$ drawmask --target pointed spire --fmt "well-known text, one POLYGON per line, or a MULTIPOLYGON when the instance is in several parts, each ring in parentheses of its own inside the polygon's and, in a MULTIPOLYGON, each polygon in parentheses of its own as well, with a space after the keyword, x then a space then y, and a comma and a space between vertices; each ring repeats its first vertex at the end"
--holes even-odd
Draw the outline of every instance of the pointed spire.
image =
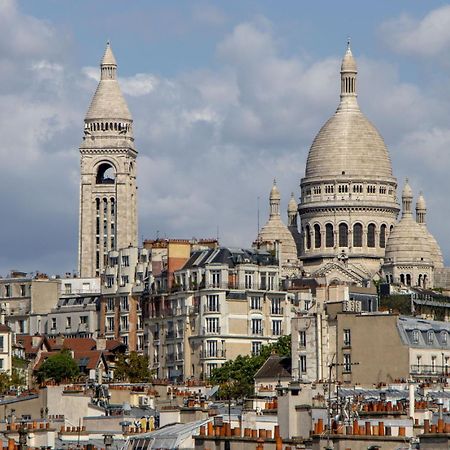
POLYGON ((357 69, 356 62, 353 56, 350 45, 350 37, 347 42, 347 48, 341 64, 341 104, 345 101, 347 107, 350 106, 357 107, 356 98, 356 81, 357 69))
POLYGON ((100 65, 101 69, 101 80, 112 79, 116 79, 116 75, 117 65, 116 60, 112 51, 109 40, 106 46, 106 48, 100 65))
POLYGON ((421 224, 425 224, 426 222, 426 218, 425 220, 426 215, 427 207, 426 209, 426 204, 422 191, 421 191, 417 200, 416 205, 416 219, 417 223, 421 224))
POLYGON ((402 193, 402 217, 411 216, 412 216, 412 212, 411 207, 413 197, 413 193, 410 184, 409 186, 408 178, 406 178, 404 187, 402 193))
POLYGON ((287 210, 288 216, 288 226, 292 227, 296 227, 297 225, 298 204, 297 203, 295 199, 294 193, 292 191, 291 196, 290 201, 289 201, 287 210))
POLYGON ((270 217, 276 216, 280 216, 280 203, 281 197, 278 189, 276 183, 276 179, 274 179, 272 188, 270 194, 269 200, 270 208, 270 217))

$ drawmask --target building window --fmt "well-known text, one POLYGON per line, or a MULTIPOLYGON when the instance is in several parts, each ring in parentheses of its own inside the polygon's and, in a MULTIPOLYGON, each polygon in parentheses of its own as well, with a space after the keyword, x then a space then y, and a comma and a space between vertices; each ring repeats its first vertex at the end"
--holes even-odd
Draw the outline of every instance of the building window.
POLYGON ((219 295, 208 295, 207 298, 207 311, 210 312, 219 312, 219 295))
POLYGON ((379 240, 380 244, 380 248, 385 248, 386 242, 386 226, 384 223, 380 228, 380 236, 379 240))
POLYGON ((245 289, 252 289, 253 287, 253 272, 245 272, 245 289))
POLYGON ((255 310, 261 310, 262 308, 261 301, 261 297, 253 296, 251 297, 250 298, 250 309, 255 310))
POLYGON ((436 370, 436 356, 432 356, 431 361, 431 371, 434 373, 436 370))
POLYGON ((121 285, 122 287, 129 283, 129 279, 128 275, 122 275, 121 278, 121 285))
POLYGON ((344 329, 343 332, 343 342, 344 346, 350 346, 351 344, 351 330, 349 329, 344 329))
POLYGON ((334 247, 334 234, 333 225, 331 224, 326 224, 325 228, 326 238, 326 246, 327 248, 331 248, 334 247))
POLYGON ((122 296, 121 298, 120 296, 120 300, 121 310, 124 311, 128 311, 129 309, 129 301, 128 296, 122 296))
POLYGON ((375 194, 376 192, 376 186, 374 185, 368 185, 367 188, 367 192, 370 194, 375 194))
POLYGON ((252 349, 252 355, 259 355, 261 350, 262 344, 262 343, 257 341, 253 341, 251 345, 252 349))
POLYGON ((69 328, 70 330, 71 326, 71 317, 66 317, 66 328, 69 328))
POLYGON ((114 317, 107 317, 106 332, 113 332, 114 330, 114 317))
POLYGON ((11 298, 11 287, 8 283, 6 286, 5 284, 5 297, 9 298, 10 296, 11 298))
POLYGON ((0 369, 2 369, 3 371, 4 367, 4 359, 2 358, 0 358, 0 369))
POLYGON ((126 316, 121 316, 120 320, 120 324, 121 330, 119 331, 128 331, 128 316, 124 315, 126 316))
POLYGON ((338 192, 341 193, 348 193, 348 185, 339 185, 338 188, 338 192))
POLYGON ((282 299, 280 298, 272 298, 271 301, 271 314, 276 315, 284 314, 283 313, 283 309, 281 305, 282 305, 282 299))
POLYGON ((280 320, 273 320, 272 323, 272 335, 276 336, 280 336, 282 333, 282 321, 280 320))
POLYGON ((4 336, 0 336, 0 351, 3 352, 4 350, 4 336))
POLYGON ((321 187, 319 186, 314 186, 313 189, 313 193, 317 195, 320 194, 321 194, 321 187))
POLYGON ((125 267, 129 267, 129 257, 128 255, 124 255, 123 257, 122 255, 122 266, 125 267))
POLYGON ((212 287, 218 288, 219 286, 220 288, 220 271, 211 271, 211 277, 212 287))
POLYGON ((218 365, 217 363, 208 363, 207 366, 207 376, 210 377, 215 369, 219 366, 218 365))
POLYGON ((80 324, 85 325, 89 324, 88 323, 88 316, 84 315, 82 316, 80 316, 80 324))
POLYGON ((261 335, 263 334, 262 323, 262 319, 251 319, 251 333, 254 335, 261 335))
POLYGON ((114 298, 110 297, 108 297, 107 300, 107 305, 106 303, 107 309, 107 311, 113 311, 114 309, 114 298))
POLYGON ((448 340, 448 333, 446 331, 442 331, 441 334, 441 339, 443 344, 447 344, 448 340))
POLYGON ((128 336, 126 335, 121 337, 123 343, 127 346, 128 346, 128 336))
POLYGON ((137 350, 143 350, 144 346, 144 336, 142 335, 138 335, 137 338, 137 350))
POLYGON ((54 317, 53 316, 51 323, 51 330, 56 330, 57 326, 57 319, 54 317))
POLYGON ((428 331, 427 336, 428 344, 433 344, 434 338, 434 332, 432 331, 428 331))
POLYGON ((207 318, 206 321, 206 329, 207 333, 220 333, 219 320, 219 318, 207 318))
POLYGON ((315 248, 320 248, 321 246, 321 233, 320 226, 317 224, 315 224, 314 227, 314 236, 315 248))
POLYGON ((418 330, 414 330, 412 334, 412 339, 413 343, 417 344, 418 342, 419 344, 419 332, 418 330))
POLYGON ((334 186, 332 185, 325 185, 325 193, 329 194, 333 194, 334 192, 334 186))
POLYGON ((308 251, 311 247, 311 236, 310 227, 308 224, 305 229, 306 249, 307 247, 308 251))
POLYGON ((114 285, 114 276, 112 276, 108 275, 106 278, 106 283, 108 288, 112 288, 114 285))
POLYGON ((140 313, 140 315, 138 315, 138 323, 137 328, 140 330, 144 329, 143 328, 143 317, 140 313))
POLYGON ((356 247, 362 247, 362 233, 363 229, 361 224, 358 223, 353 226, 353 246, 356 247))
POLYGON ((300 374, 306 373, 307 369, 306 359, 306 355, 300 355, 299 360, 299 368, 300 374))
POLYGON ((347 224, 343 223, 339 224, 339 246, 342 247, 348 247, 348 228, 347 224))
POLYGON ((23 297, 27 296, 26 295, 26 286, 25 284, 21 284, 20 287, 20 295, 23 297))
POLYGON ((351 354, 344 354, 343 357, 344 358, 343 365, 343 372, 347 373, 351 373, 351 366, 352 368, 351 359, 351 354))
POLYGON ((206 349, 207 347, 206 353, 206 357, 217 357, 218 355, 218 341, 213 340, 209 340, 205 343, 207 344, 206 349))
POLYGON ((361 185, 353 185, 353 193, 362 193, 363 191, 363 186, 361 185))
POLYGON ((375 247, 375 228, 376 230, 375 224, 370 224, 368 225, 367 238, 367 246, 372 248, 375 247))
POLYGON ((306 335, 306 331, 302 330, 300 331, 299 332, 299 346, 302 347, 306 347, 306 340, 307 342, 306 335))

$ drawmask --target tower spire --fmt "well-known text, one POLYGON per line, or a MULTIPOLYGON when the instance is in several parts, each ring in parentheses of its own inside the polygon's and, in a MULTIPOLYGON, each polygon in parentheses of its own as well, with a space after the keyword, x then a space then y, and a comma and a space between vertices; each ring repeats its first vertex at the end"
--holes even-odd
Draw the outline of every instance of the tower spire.
POLYGON ((341 73, 341 104, 345 102, 348 105, 352 105, 357 107, 356 99, 357 95, 356 90, 356 84, 357 66, 351 50, 350 39, 348 37, 347 44, 347 48, 344 56, 342 61, 340 75, 341 73))
POLYGON ((412 216, 412 212, 411 207, 413 196, 412 190, 409 184, 408 179, 409 178, 406 178, 404 187, 402 193, 402 217, 411 216, 412 216))
POLYGON ((427 212, 426 204, 422 191, 421 191, 417 200, 416 205, 416 219, 417 223, 421 224, 425 224, 426 222, 426 210, 427 212))
POLYGON ((278 189, 276 183, 276 179, 274 179, 272 188, 270 194, 269 200, 270 206, 270 217, 279 216, 280 216, 280 203, 281 197, 278 189))
POLYGON ((115 80, 116 78, 117 65, 116 60, 112 51, 109 40, 106 45, 105 51, 100 64, 101 72, 101 80, 115 80))

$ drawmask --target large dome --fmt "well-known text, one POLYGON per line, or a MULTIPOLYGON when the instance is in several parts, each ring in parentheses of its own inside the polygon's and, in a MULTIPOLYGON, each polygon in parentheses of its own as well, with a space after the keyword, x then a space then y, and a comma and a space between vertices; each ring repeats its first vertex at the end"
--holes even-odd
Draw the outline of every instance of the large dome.
POLYGON ((314 140, 309 153, 306 166, 305 177, 310 178, 314 177, 361 176, 387 178, 392 178, 392 172, 391 163, 386 146, 380 134, 359 109, 339 108, 334 116, 329 119, 321 129, 314 140))
POLYGON ((367 177, 374 180, 378 178, 389 179, 393 178, 390 158, 385 144, 379 132, 360 110, 357 102, 356 85, 356 76, 357 72, 356 63, 348 46, 341 68, 341 96, 340 103, 335 113, 324 125, 315 138, 310 149, 305 170, 305 178, 330 178, 354 176, 360 178, 367 177))

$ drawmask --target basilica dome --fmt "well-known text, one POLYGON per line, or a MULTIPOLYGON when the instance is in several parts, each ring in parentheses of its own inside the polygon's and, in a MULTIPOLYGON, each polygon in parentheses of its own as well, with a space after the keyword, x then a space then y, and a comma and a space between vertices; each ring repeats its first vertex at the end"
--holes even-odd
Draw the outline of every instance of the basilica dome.
POLYGON ((385 144, 379 132, 360 110, 356 98, 356 77, 346 75, 356 74, 356 63, 349 47, 344 57, 341 69, 342 78, 341 95, 341 101, 335 113, 323 126, 315 138, 310 149, 307 161, 305 174, 306 178, 347 176, 366 176, 372 178, 393 178, 390 158, 385 144))

